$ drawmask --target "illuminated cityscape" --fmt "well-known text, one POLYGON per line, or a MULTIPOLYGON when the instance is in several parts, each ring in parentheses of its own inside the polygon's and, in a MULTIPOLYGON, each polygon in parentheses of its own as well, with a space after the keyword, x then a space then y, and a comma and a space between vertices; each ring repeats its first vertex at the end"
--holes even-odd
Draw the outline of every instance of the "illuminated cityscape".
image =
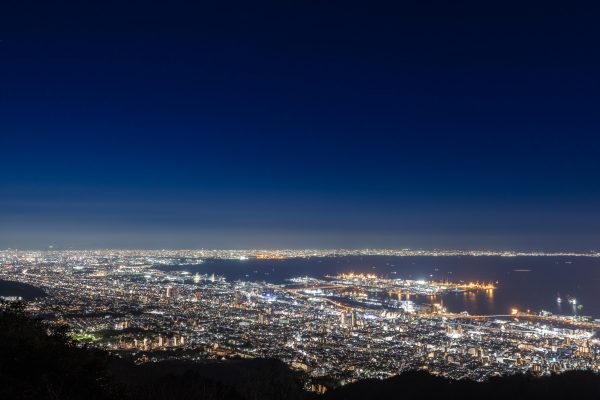
POLYGON ((27 251, 7 250, 0 253, 0 279, 25 283, 42 289, 46 295, 25 302, 27 311, 48 320, 67 323, 77 340, 142 363, 172 359, 201 361, 235 358, 277 358, 304 374, 307 387, 325 376, 342 384, 365 378, 386 378, 408 370, 424 369, 433 374, 455 379, 484 380, 492 376, 529 372, 542 375, 580 369, 600 371, 600 340, 594 335, 600 327, 600 321, 584 317, 553 315, 545 311, 531 312, 507 309, 504 315, 475 315, 447 311, 442 296, 449 293, 494 295, 497 288, 494 282, 463 282, 415 280, 383 277, 373 274, 347 272, 336 275, 294 277, 281 284, 248 280, 229 281, 221 275, 167 269, 163 266, 199 265, 213 258, 240 260, 291 257, 310 257, 316 260, 341 254, 415 254, 411 251, 291 250, 272 251, 256 250, 237 251, 229 250, 150 251, 124 250, 65 251, 27 251))
POLYGON ((600 6, 600 2, 300 1, 58 1, 3 1, 0 14, 0 400, 319 400, 438 399, 531 400, 600 399, 600 6))

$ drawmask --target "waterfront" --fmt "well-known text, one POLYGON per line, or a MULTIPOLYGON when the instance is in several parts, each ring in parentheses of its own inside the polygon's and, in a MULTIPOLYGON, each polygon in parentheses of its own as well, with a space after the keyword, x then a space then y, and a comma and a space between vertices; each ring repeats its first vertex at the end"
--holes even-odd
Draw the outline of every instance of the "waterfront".
MULTIPOLYGON (((510 257, 484 256, 409 256, 405 257, 371 256, 343 256, 339 257, 321 257, 274 259, 207 259, 202 264, 166 266, 165 270, 185 270, 191 272, 222 275, 230 280, 245 280, 283 283, 290 278, 303 275, 318 277, 352 271, 358 273, 373 273, 384 277, 421 280, 437 280, 494 282, 497 287, 492 296, 485 293, 453 293, 442 296, 448 310, 455 312, 467 311, 471 314, 507 314, 512 308, 527 309, 537 312, 543 310, 562 315, 582 315, 600 318, 600 297, 596 294, 600 285, 600 259, 596 257, 562 257, 532 256, 510 257), (568 297, 577 299, 577 308, 568 302, 568 297), (559 294, 562 302, 556 302, 559 294)), ((417 301, 427 302, 432 299, 422 298, 417 301)))

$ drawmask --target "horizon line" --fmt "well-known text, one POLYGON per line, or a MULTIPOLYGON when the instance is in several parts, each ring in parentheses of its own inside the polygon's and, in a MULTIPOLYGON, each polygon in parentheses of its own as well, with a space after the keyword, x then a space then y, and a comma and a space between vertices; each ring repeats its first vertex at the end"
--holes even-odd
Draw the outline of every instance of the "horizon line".
POLYGON ((0 249, 0 253, 16 251, 33 252, 77 252, 92 251, 103 252, 107 251, 118 252, 198 252, 220 253, 231 252, 241 255, 257 256, 263 253, 288 253, 289 258, 300 256, 300 253, 316 253, 314 254, 304 254, 304 256, 320 257, 341 255, 406 256, 494 256, 577 256, 600 257, 600 251, 596 250, 580 251, 574 251, 562 250, 558 251, 524 250, 473 249, 469 250, 459 249, 388 248, 384 247, 346 248, 335 248, 331 247, 325 248, 293 248, 287 247, 275 248, 187 248, 61 248, 50 246, 46 248, 10 248, 0 249))

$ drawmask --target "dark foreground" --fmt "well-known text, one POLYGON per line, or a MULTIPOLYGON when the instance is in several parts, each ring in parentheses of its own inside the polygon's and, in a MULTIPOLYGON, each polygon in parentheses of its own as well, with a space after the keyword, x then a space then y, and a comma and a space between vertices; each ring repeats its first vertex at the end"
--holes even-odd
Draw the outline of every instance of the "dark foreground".
POLYGON ((277 360, 261 360, 235 361, 212 364, 197 364, 178 362, 157 363, 137 366, 127 361, 114 359, 104 352, 78 347, 69 337, 65 326, 49 326, 23 315, 19 310, 4 306, 0 314, 0 399, 87 399, 140 399, 144 400, 185 399, 239 399, 243 400, 304 399, 338 400, 347 399, 398 399, 439 397, 449 399, 563 399, 567 398, 600 399, 600 377, 590 372, 572 372, 550 377, 517 376, 493 379, 485 383, 466 381, 455 382, 432 376, 424 372, 413 372, 385 380, 366 380, 330 390, 324 395, 316 395, 303 390, 300 376, 277 360))

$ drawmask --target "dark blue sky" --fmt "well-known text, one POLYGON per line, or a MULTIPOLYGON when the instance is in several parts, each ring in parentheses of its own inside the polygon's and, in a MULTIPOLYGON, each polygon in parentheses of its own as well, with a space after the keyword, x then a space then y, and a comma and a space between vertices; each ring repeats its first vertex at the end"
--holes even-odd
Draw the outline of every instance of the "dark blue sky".
POLYGON ((561 249, 600 250, 600 38, 599 9, 586 2, 421 2, 335 2, 281 1, 270 4, 218 2, 117 2, 13 2, 0 5, 0 248, 91 247, 377 247, 561 249))

